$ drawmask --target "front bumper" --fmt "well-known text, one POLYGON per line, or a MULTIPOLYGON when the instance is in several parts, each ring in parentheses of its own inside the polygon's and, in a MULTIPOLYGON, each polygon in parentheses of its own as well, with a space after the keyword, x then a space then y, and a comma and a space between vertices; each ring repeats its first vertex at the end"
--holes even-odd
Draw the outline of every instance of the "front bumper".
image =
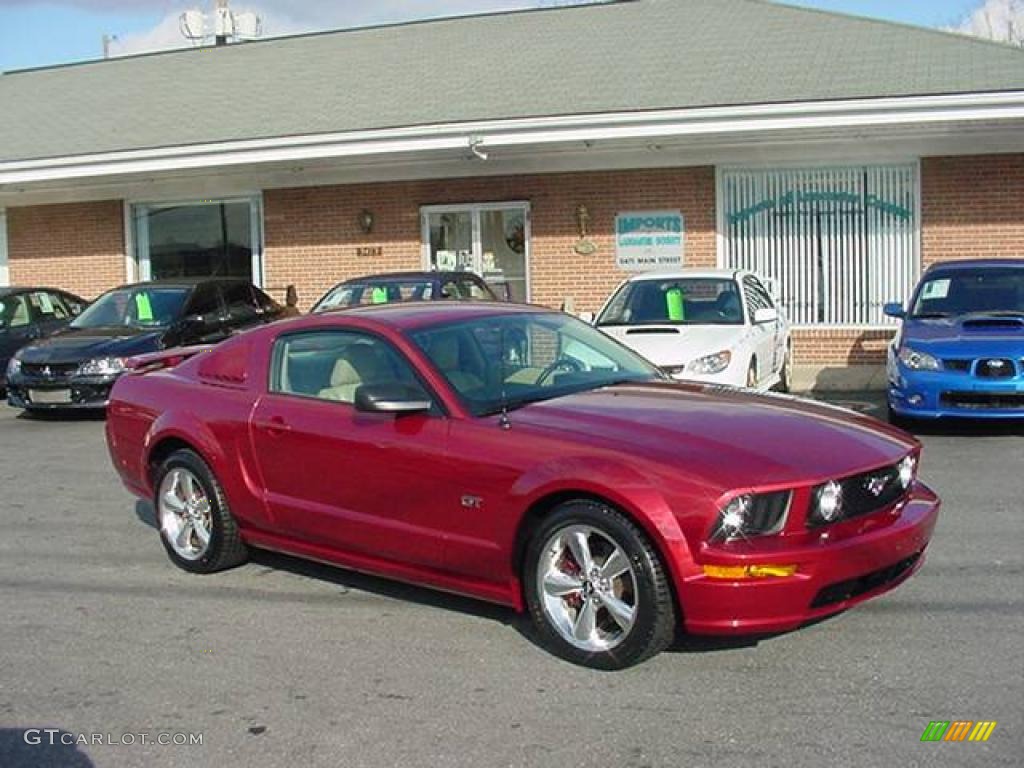
POLYGON ((729 565, 749 565, 758 563, 793 564, 798 568, 793 576, 735 580, 709 578, 702 573, 683 580, 679 590, 686 631, 695 634, 726 635, 774 633, 792 630, 810 621, 839 612, 896 587, 920 568, 938 517, 940 501, 930 489, 918 482, 909 497, 891 510, 877 513, 866 531, 840 539, 818 538, 811 544, 789 547, 780 541, 766 551, 750 551, 734 556, 715 551, 702 564, 729 565))
POLYGON ((116 376, 42 378, 17 375, 10 378, 7 384, 7 401, 10 406, 31 411, 53 411, 98 410, 106 408, 116 376))
POLYGON ((957 418, 978 419, 1024 419, 1024 381, 1019 377, 1004 379, 985 379, 967 374, 943 371, 912 371, 891 362, 887 397, 890 410, 898 416, 922 419, 957 418))

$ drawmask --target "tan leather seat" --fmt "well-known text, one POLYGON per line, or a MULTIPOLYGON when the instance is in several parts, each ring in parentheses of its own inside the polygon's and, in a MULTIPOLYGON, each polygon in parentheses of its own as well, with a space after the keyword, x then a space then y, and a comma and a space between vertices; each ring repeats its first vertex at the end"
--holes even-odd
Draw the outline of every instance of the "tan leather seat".
POLYGON ((429 353, 433 361, 449 381, 455 389, 462 393, 470 392, 474 390, 481 389, 484 385, 483 378, 461 369, 460 341, 457 335, 452 333, 437 336, 431 341, 429 353))
POLYGON ((330 387, 320 390, 319 398, 351 403, 355 401, 355 393, 359 386, 366 384, 377 384, 388 381, 393 377, 386 363, 376 349, 367 344, 356 344, 347 348, 335 363, 330 380, 330 387))

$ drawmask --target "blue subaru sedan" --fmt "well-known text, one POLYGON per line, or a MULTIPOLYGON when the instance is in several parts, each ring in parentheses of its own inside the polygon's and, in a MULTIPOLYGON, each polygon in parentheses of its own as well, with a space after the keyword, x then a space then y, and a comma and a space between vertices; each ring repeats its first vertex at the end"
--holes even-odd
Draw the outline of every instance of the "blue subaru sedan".
POLYGON ((888 404, 891 419, 958 417, 983 418, 1024 418, 1024 259, 956 261, 934 265, 925 272, 907 308, 899 304, 886 304, 885 313, 904 321, 888 352, 888 404))

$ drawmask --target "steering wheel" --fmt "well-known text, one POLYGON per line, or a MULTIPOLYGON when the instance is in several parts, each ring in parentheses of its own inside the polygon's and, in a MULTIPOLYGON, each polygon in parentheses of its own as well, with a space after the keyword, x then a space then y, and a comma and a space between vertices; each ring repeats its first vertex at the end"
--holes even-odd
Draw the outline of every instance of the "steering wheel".
POLYGON ((568 372, 574 372, 579 373, 585 370, 584 366, 578 359, 568 356, 562 356, 556 359, 543 370, 536 380, 536 385, 540 385, 544 384, 546 380, 556 372, 562 370, 568 372))

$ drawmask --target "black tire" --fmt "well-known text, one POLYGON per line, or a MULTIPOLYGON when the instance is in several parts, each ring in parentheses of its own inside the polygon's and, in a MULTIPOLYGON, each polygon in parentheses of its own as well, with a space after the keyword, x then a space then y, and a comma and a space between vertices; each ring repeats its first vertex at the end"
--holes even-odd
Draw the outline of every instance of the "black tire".
POLYGON ((164 460, 155 473, 154 491, 154 504, 161 541, 170 558, 179 568, 194 573, 212 573, 240 565, 248 559, 248 550, 241 538, 237 524, 232 515, 222 488, 212 471, 203 459, 192 450, 182 449, 173 453, 164 460), (210 506, 210 521, 211 525, 209 543, 204 553, 198 559, 190 560, 179 555, 168 540, 161 524, 160 501, 159 496, 162 482, 171 471, 178 468, 182 468, 192 473, 201 485, 210 506))
POLYGON ((746 388, 755 390, 758 384, 757 377, 757 363, 756 358, 752 358, 748 370, 746 380, 746 388))
POLYGON ((526 602, 532 622, 542 644, 558 656, 579 665, 604 670, 618 670, 635 665, 657 654, 669 646, 675 637, 676 627, 675 601, 666 571, 656 550, 641 530, 625 516, 608 505, 589 500, 575 500, 561 504, 545 518, 533 533, 526 550, 522 578, 526 602), (600 651, 585 650, 574 645, 560 634, 545 609, 537 578, 544 547, 558 532, 574 526, 585 526, 610 539, 627 556, 635 575, 635 617, 630 628, 612 649, 600 651))
POLYGON ((792 384, 790 380, 789 369, 792 359, 792 346, 790 343, 787 347, 780 373, 779 371, 780 379, 778 386, 778 391, 782 393, 790 393, 792 384))

